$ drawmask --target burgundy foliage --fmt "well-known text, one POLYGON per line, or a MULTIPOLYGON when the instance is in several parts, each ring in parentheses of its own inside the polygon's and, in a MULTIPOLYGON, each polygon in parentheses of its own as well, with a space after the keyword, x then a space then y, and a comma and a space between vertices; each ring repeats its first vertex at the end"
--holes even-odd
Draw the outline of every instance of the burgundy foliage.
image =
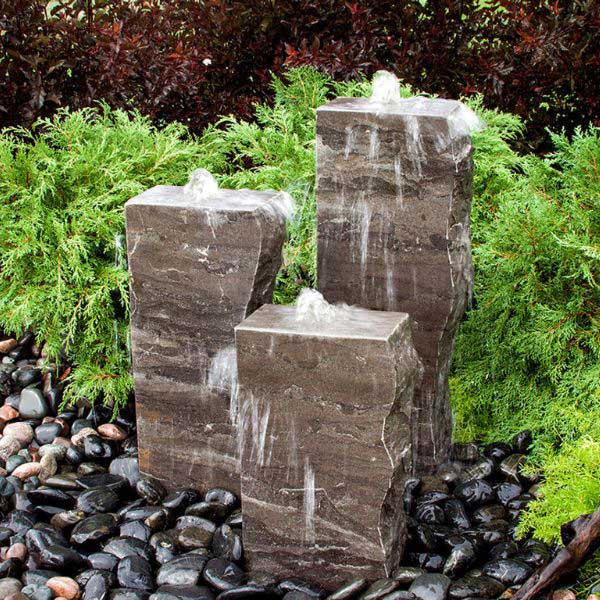
POLYGON ((250 115, 252 103, 268 96, 271 71, 280 72, 287 65, 312 64, 341 79, 387 67, 418 89, 450 97, 482 92, 488 105, 518 113, 530 121, 530 139, 542 140, 544 127, 568 128, 598 120, 600 96, 598 80, 600 3, 591 0, 281 0, 0 0, 0 126, 32 123, 38 116, 51 115, 59 106, 82 107, 102 99, 113 106, 135 107, 159 121, 179 120, 198 130, 222 114, 250 115))

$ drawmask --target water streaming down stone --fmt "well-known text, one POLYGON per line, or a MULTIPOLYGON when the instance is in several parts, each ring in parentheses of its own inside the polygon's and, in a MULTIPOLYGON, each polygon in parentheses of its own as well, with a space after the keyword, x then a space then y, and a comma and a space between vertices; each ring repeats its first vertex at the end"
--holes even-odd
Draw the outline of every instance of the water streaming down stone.
POLYGON ((471 110, 457 101, 426 98, 400 98, 398 80, 390 73, 378 73, 374 80, 372 98, 339 98, 317 110, 317 199, 318 287, 329 302, 343 301, 373 309, 406 311, 415 319, 415 345, 426 366, 425 380, 415 399, 415 469, 425 468, 446 459, 450 443, 451 415, 448 399, 447 376, 455 333, 465 307, 472 277, 469 235, 469 210, 471 195, 472 166, 470 134, 484 125, 471 110))
POLYGON ((211 174, 201 168, 192 173, 186 187, 158 186, 129 201, 126 206, 127 234, 131 287, 133 364, 140 450, 140 468, 144 472, 164 480, 168 486, 223 487, 239 492, 239 450, 238 437, 240 412, 238 408, 233 327, 260 305, 271 300, 275 277, 281 262, 281 250, 285 234, 285 222, 293 208, 293 200, 285 193, 219 189, 211 174))
POLYGON ((230 345, 220 350, 213 356, 208 373, 206 384, 210 387, 221 392, 228 394, 230 398, 229 411, 230 423, 236 426, 238 413, 237 394, 237 365, 236 354, 234 345, 230 345))
MULTIPOLYGON (((118 268, 122 268, 126 266, 125 253, 125 237, 119 233, 114 235, 114 266, 118 268)), ((119 352, 120 345, 119 324, 117 319, 113 319, 113 345, 115 356, 119 352)))
POLYGON ((382 577, 399 563, 405 538, 405 519, 402 509, 401 492, 410 466, 412 394, 423 370, 411 343, 410 317, 403 313, 372 311, 346 305, 329 305, 316 290, 303 290, 295 307, 264 305, 236 327, 240 416, 243 440, 242 465, 242 506, 244 517, 244 549, 251 571, 267 571, 279 576, 294 575, 333 586, 352 577, 382 577))

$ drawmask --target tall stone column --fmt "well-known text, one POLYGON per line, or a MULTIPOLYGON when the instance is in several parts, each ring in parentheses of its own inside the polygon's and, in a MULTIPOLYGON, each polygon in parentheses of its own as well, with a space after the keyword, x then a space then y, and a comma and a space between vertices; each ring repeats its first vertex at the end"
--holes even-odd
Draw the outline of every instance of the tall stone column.
POLYGON ((187 187, 157 186, 130 200, 126 205, 127 239, 130 275, 132 349, 141 472, 160 478, 168 487, 191 486, 203 489, 218 486, 240 493, 239 456, 236 436, 237 408, 234 327, 260 305, 271 300, 275 277, 280 265, 286 224, 280 201, 286 197, 274 192, 219 190, 208 173, 200 171, 193 174, 187 187))
POLYGON ((297 317, 295 307, 264 305, 235 329, 238 363, 241 441, 243 448, 242 479, 242 506, 244 517, 244 551, 251 571, 266 571, 280 577, 292 575, 333 587, 355 577, 378 578, 390 572, 401 560, 405 539, 405 518, 401 494, 410 464, 410 421, 413 390, 422 370, 412 345, 409 318, 406 314, 352 309, 335 309, 332 321, 297 317))
POLYGON ((318 288, 330 302, 343 301, 372 309, 407 312, 415 319, 414 338, 415 346, 425 365, 425 377, 415 397, 414 466, 417 471, 447 459, 451 440, 451 413, 448 390, 448 373, 455 335, 465 309, 472 279, 469 222, 472 175, 470 128, 477 120, 474 114, 459 102, 439 99, 339 98, 317 110, 318 284, 318 288))

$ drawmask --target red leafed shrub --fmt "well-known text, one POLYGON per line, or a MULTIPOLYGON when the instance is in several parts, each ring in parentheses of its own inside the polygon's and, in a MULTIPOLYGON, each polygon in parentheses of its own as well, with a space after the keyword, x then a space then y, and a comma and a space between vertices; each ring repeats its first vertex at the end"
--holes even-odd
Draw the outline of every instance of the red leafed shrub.
POLYGON ((312 64, 341 79, 387 67, 418 89, 451 97, 478 92, 484 95, 488 105, 521 114, 530 123, 530 139, 540 140, 545 126, 572 128, 598 119, 599 95, 598 87, 600 3, 590 0, 309 0, 0 0, 0 125, 30 124, 37 117, 51 114, 58 106, 82 107, 101 99, 116 107, 134 107, 160 121, 180 120, 196 131, 222 114, 250 115, 251 104, 269 94, 270 71, 279 72, 287 65, 312 64))

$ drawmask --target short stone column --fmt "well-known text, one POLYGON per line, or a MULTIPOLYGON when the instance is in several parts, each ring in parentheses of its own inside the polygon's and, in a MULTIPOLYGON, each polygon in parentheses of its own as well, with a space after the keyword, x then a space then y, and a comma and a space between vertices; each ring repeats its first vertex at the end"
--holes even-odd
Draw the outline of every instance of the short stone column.
POLYGON ((355 577, 379 578, 399 564, 403 551, 406 525, 401 494, 411 457, 410 422, 413 390, 422 370, 413 347, 408 314, 336 308, 332 320, 298 318, 295 307, 264 305, 236 328, 239 388, 241 440, 243 445, 242 492, 245 555, 251 571, 265 571, 280 577, 292 575, 333 587, 355 577))
POLYGON ((234 327, 260 305, 271 300, 275 277, 281 263, 281 250, 285 234, 285 221, 282 200, 289 201, 289 196, 271 192, 219 190, 208 172, 200 170, 193 174, 187 187, 156 186, 126 203, 127 239, 130 275, 132 351, 141 471, 161 479, 168 487, 191 486, 203 489, 220 486, 239 493, 239 458, 236 436, 237 408, 234 327))
POLYGON ((464 312, 472 279, 469 221, 472 174, 470 129, 478 125, 476 116, 458 101, 418 98, 400 99, 396 90, 396 97, 340 98, 319 108, 317 114, 318 282, 318 288, 329 302, 343 301, 372 309, 408 312, 415 321, 414 342, 425 366, 424 382, 415 399, 414 461, 416 469, 429 467, 447 458, 451 439, 451 412, 448 394, 448 371, 456 332, 464 312))

